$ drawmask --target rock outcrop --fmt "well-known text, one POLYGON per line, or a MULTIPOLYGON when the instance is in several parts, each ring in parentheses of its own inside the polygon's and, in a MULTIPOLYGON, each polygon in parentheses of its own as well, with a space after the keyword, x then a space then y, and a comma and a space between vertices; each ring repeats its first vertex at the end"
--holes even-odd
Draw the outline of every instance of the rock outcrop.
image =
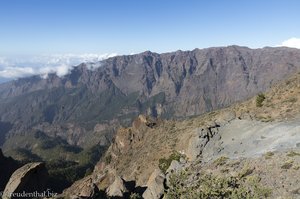
POLYGON ((220 138, 220 135, 218 135, 218 130, 220 126, 214 122, 213 122, 206 127, 198 128, 194 130, 194 134, 192 136, 189 141, 188 147, 186 151, 186 154, 189 159, 189 160, 193 161, 194 160, 200 156, 204 148, 210 140, 214 137, 220 138))
POLYGON ((114 182, 107 188, 106 192, 108 196, 113 197, 123 197, 124 195, 124 193, 128 192, 128 191, 125 185, 124 181, 121 177, 117 176, 116 175, 114 182))
POLYGON ((114 142, 111 146, 109 150, 111 155, 115 158, 121 155, 126 153, 131 150, 133 146, 138 144, 139 143, 143 140, 144 136, 148 129, 151 129, 158 125, 160 121, 157 119, 153 118, 149 116, 141 115, 139 115, 132 123, 132 127, 118 129, 114 142))
POLYGON ((164 188, 165 176, 161 170, 157 169, 151 174, 151 175, 147 183, 147 188, 145 192, 143 194, 143 198, 146 199, 159 199, 163 196, 164 190, 164 188))
POLYGON ((74 183, 71 187, 64 191, 63 195, 65 196, 73 199, 78 198, 91 198, 91 199, 95 198, 99 194, 99 190, 94 181, 92 176, 88 176, 74 183))
MULTIPOLYGON (((18 169, 13 173, 8 182, 3 193, 3 198, 13 198, 11 199, 17 198, 21 198, 19 197, 11 197, 9 196, 13 193, 17 194, 20 193, 35 193, 33 192, 41 193, 46 190, 46 186, 48 175, 48 173, 44 163, 29 163, 18 169)), ((25 198, 32 198, 32 196, 30 197, 22 197, 25 198)))

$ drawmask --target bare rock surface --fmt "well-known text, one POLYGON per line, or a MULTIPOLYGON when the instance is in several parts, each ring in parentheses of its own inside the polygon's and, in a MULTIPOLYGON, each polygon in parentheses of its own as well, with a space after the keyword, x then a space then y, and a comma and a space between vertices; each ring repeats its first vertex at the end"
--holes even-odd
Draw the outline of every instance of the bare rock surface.
MULTIPOLYGON (((18 197, 10 197, 10 194, 15 193, 32 193, 36 192, 41 193, 46 190, 46 186, 48 175, 48 173, 45 167, 45 163, 28 163, 14 172, 11 177, 4 190, 3 195, 4 198, 20 198, 18 197)), ((27 198, 33 198, 31 197, 24 197, 27 198)))
POLYGON ((151 175, 147 183, 147 188, 145 192, 143 194, 143 198, 146 199, 159 199, 163 196, 164 190, 165 175, 163 174, 161 170, 157 169, 151 174, 151 175))
POLYGON ((250 120, 241 120, 237 119, 224 126, 219 128, 219 134, 222 138, 218 140, 213 140, 207 144, 202 153, 204 160, 208 161, 208 160, 217 158, 219 156, 225 156, 231 158, 248 157, 246 158, 256 157, 261 155, 269 151, 284 151, 293 148, 300 148, 300 120, 296 119, 293 121, 269 122, 265 122, 250 120))
POLYGON ((71 187, 64 191, 63 195, 67 196, 71 198, 95 198, 99 192, 99 191, 98 187, 94 184, 92 176, 88 176, 74 183, 71 187))
POLYGON ((121 177, 117 176, 116 175, 114 182, 107 188, 106 192, 108 196, 113 197, 123 197, 124 195, 124 193, 128 191, 124 183, 124 181, 121 177))
POLYGON ((219 125, 218 125, 213 122, 206 127, 197 128, 195 129, 192 137, 190 138, 186 153, 186 154, 190 161, 194 160, 199 157, 206 146, 213 137, 217 136, 218 132, 219 125))

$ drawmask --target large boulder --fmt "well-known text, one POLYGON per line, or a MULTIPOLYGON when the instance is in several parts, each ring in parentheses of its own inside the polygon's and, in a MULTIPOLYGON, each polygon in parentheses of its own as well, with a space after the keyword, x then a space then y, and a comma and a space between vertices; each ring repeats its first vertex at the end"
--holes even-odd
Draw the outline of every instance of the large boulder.
POLYGON ((145 192, 143 194, 143 198, 146 199, 159 199, 163 196, 164 192, 164 186, 165 178, 166 178, 164 174, 161 170, 157 169, 151 174, 147 183, 147 188, 145 192))
POLYGON ((107 188, 106 192, 108 196, 113 197, 123 197, 124 195, 124 193, 128 192, 128 191, 125 185, 124 181, 121 177, 117 176, 116 175, 114 182, 107 188))
POLYGON ((48 177, 48 173, 44 163, 29 163, 18 169, 13 173, 7 184, 3 193, 3 198, 7 199, 9 198, 13 199, 18 198, 32 198, 32 196, 30 197, 19 197, 11 195, 13 193, 17 194, 18 193, 43 193, 46 189, 46 185, 48 177))
POLYGON ((75 199, 76 198, 94 198, 98 195, 99 191, 99 190, 95 183, 92 176, 88 176, 76 182, 69 188, 64 191, 63 195, 69 198, 75 199))

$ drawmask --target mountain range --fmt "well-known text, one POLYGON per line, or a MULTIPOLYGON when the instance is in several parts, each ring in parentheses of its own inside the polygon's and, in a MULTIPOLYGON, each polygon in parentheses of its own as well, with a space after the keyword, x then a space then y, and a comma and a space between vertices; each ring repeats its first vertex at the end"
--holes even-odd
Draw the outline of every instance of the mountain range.
MULTIPOLYGON (((0 85, 0 107, 2 136, 12 137, 21 132, 25 134, 33 129, 49 132, 50 136, 60 136, 73 145, 85 145, 87 134, 101 132, 106 126, 123 125, 128 125, 137 114, 143 113, 164 118, 179 118, 197 115, 220 108, 245 99, 265 90, 278 81, 292 74, 300 68, 300 51, 296 49, 284 48, 274 48, 252 49, 237 46, 221 47, 220 48, 196 49, 192 51, 182 51, 160 54, 149 52, 134 55, 113 57, 96 63, 82 63, 65 76, 59 77, 55 74, 51 74, 46 78, 35 76, 24 78, 6 83, 0 85), (57 129, 54 134, 52 127, 57 129), (67 129, 62 134, 61 129, 67 129)), ((103 132, 102 142, 106 143, 112 137, 103 132)), ((4 143, 5 139, 1 139, 0 143, 4 143)))
POLYGON ((148 51, 139 54, 113 57, 94 63, 83 63, 75 67, 66 75, 49 74, 45 78, 38 75, 24 78, 0 84, 0 145, 4 153, 24 162, 35 160, 53 162, 60 160, 69 161, 75 170, 79 167, 84 170, 76 178, 81 177, 93 167, 93 163, 97 161, 114 140, 117 128, 129 126, 138 115, 143 114, 162 119, 183 119, 199 115, 232 105, 250 98, 257 94, 265 91, 280 81, 300 71, 300 50, 284 47, 253 49, 237 46, 229 46, 159 54, 148 51))

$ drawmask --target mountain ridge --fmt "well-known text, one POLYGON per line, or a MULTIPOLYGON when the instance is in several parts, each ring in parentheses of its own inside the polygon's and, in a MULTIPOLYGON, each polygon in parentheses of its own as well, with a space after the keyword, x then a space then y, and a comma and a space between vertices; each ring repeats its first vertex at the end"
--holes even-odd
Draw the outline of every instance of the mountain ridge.
MULTIPOLYGON (((250 48, 246 46, 231 45, 229 46, 214 47, 202 48, 203 49, 196 48, 192 50, 179 50, 171 52, 159 53, 150 51, 146 51, 139 53, 131 55, 119 55, 112 57, 96 62, 84 62, 76 66, 73 66, 72 70, 66 75, 65 75, 61 78, 60 78, 54 73, 50 73, 45 78, 40 75, 34 75, 26 77, 18 78, 18 79, 3 83, 0 84, 0 92, 4 90, 6 86, 14 86, 12 85, 19 86, 17 85, 21 83, 25 83, 27 81, 32 81, 32 83, 34 83, 40 80, 47 80, 49 79, 48 83, 51 82, 57 81, 57 77, 59 79, 63 79, 64 77, 68 77, 73 70, 78 70, 76 69, 83 68, 80 70, 85 70, 84 66, 94 63, 101 63, 104 61, 115 60, 113 59, 124 58, 133 57, 141 55, 149 56, 150 55, 157 56, 170 55, 184 53, 192 53, 196 51, 207 51, 230 48, 235 48, 251 50, 257 51, 255 50, 274 49, 290 50, 294 50, 298 51, 299 50, 295 48, 285 47, 272 47, 254 48, 250 48)), ((93 68, 93 67, 88 70, 93 71, 94 71, 98 69, 98 68, 102 66, 97 66, 99 67, 93 68)), ((2 95, 0 95, 2 97, 3 93, 2 95)))
MULTIPOLYGON (((94 117, 102 115, 106 112, 104 107, 114 98, 121 106, 113 108, 115 112, 109 118, 103 117, 107 122, 125 115, 133 115, 128 118, 136 117, 139 113, 147 113, 151 115, 167 118, 173 117, 178 118, 197 115, 230 105, 235 102, 244 100, 268 88, 278 81, 300 70, 300 50, 286 47, 253 49, 246 47, 231 46, 227 47, 215 47, 204 49, 195 49, 191 51, 179 51, 159 54, 148 51, 139 54, 118 56, 95 63, 83 63, 77 66, 68 74, 61 78, 51 73, 46 79, 38 76, 24 78, 0 85, 0 103, 2 104, 1 117, 1 122, 16 122, 17 112, 26 124, 18 124, 25 128, 42 123, 56 124, 69 122, 73 123, 84 122, 88 120, 81 112, 86 109, 94 112, 94 117), (38 115, 30 119, 21 112, 38 115), (96 103, 100 100, 104 102, 103 106, 96 103), (42 110, 37 107, 43 105, 42 110), (97 68, 91 67, 98 64, 97 68)), ((89 125, 91 129, 97 124, 97 120, 89 125)), ((131 123, 130 119, 120 123, 127 124, 131 123)))
MULTIPOLYGON (((0 139, 1 147, 4 154, 25 162, 29 160, 66 162, 67 165, 71 165, 69 170, 77 180, 79 172, 73 172, 80 166, 82 174, 90 172, 92 164, 86 164, 86 160, 101 156, 112 142, 119 126, 128 127, 138 115, 143 114, 164 119, 182 119, 199 115, 229 106, 234 103, 245 100, 268 89, 276 83, 300 71, 300 50, 288 48, 274 48, 252 49, 245 47, 231 46, 205 49, 196 49, 192 51, 180 51, 160 54, 147 51, 143 53, 134 55, 113 57, 96 63, 84 63, 77 66, 67 75, 61 78, 54 74, 50 74, 47 79, 37 76, 26 78, 0 85, 0 139), (83 156, 89 156, 85 160, 83 156)), ((75 179, 71 178, 68 183, 75 179)))

